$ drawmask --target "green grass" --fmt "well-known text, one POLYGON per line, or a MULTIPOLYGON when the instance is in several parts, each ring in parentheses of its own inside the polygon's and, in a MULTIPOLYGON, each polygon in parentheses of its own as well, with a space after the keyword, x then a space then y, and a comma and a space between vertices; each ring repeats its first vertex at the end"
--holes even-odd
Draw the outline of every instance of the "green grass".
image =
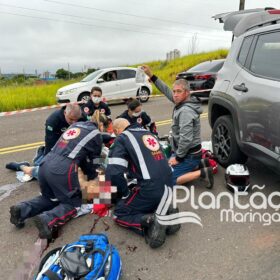
MULTIPOLYGON (((0 112, 11 111, 39 107, 56 104, 55 94, 60 87, 76 82, 78 80, 73 80, 63 81, 59 80, 57 81, 42 85, 9 86, 4 87, 0 87, 0 112)), ((227 57, 228 50, 222 49, 217 51, 207 52, 185 56, 168 62, 164 61, 156 61, 144 63, 150 66, 154 73, 170 86, 171 86, 175 79, 177 74, 192 67, 197 64, 207 60, 219 59, 227 57)), ((159 92, 154 88, 153 94, 158 94, 159 92)), ((132 66, 136 67, 140 64, 132 66)))
POLYGON ((56 100, 55 95, 57 90, 61 87, 71 83, 76 82, 76 80, 64 81, 59 80, 54 82, 46 84, 40 85, 13 86, 0 87, 0 112, 11 111, 22 109, 26 109, 56 104, 56 100))
MULTIPOLYGON (((154 74, 156 75, 167 84, 171 86, 175 80, 177 74, 190 68, 204 61, 224 58, 228 55, 228 50, 224 49, 214 51, 196 54, 186 56, 173 60, 169 62, 162 61, 158 61, 143 63, 150 66, 154 74)), ((153 87, 153 94, 160 94, 155 87, 153 87)), ((138 66, 141 64, 133 66, 138 66)))

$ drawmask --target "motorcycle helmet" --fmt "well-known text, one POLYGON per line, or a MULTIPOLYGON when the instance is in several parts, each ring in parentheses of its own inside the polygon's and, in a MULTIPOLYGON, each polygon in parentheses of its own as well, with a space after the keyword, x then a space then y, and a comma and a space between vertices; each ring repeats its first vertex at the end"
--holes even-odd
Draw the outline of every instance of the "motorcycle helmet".
POLYGON ((236 192, 240 192, 247 191, 250 185, 250 174, 248 169, 246 165, 240 164, 233 164, 229 166, 228 166, 225 173, 225 178, 227 186, 230 190, 236 192))

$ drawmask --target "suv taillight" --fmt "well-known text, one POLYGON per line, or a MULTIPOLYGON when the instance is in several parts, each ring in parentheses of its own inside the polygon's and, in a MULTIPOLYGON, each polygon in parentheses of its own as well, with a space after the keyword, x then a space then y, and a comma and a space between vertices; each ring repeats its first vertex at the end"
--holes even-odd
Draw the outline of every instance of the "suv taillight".
POLYGON ((212 77, 214 76, 210 74, 205 74, 203 75, 197 75, 194 77, 196 81, 197 80, 207 80, 211 78, 212 77))
POLYGON ((271 14, 280 14, 280 10, 268 10, 268 13, 271 14))

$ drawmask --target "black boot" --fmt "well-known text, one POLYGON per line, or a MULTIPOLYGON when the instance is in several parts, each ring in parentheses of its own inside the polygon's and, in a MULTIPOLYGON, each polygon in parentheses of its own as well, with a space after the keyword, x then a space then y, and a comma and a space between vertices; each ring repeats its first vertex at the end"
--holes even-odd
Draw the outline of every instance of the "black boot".
POLYGON ((199 164, 199 169, 210 167, 210 163, 208 158, 204 158, 203 160, 202 158, 199 164))
POLYGON ((16 226, 18 228, 23 228, 25 224, 24 225, 24 221, 21 218, 21 210, 19 206, 15 205, 16 206, 11 206, 10 209, 10 222, 16 226))
POLYGON ((155 214, 153 214, 143 215, 141 224, 144 229, 144 233, 146 242, 152 248, 157 248, 163 245, 165 241, 166 235, 166 226, 161 225, 158 221, 155 214))
POLYGON ((6 163, 6 168, 14 171, 21 171, 20 167, 23 166, 30 166, 29 162, 25 161, 21 162, 11 162, 7 164, 6 163))
POLYGON ((209 167, 200 169, 201 170, 201 174, 200 177, 207 183, 206 188, 211 189, 212 189, 212 188, 214 184, 213 168, 212 167, 209 167))
MULTIPOLYGON (((173 225, 167 226, 166 230, 166 234, 168 235, 172 235, 179 231, 181 227, 181 224, 175 224, 177 225, 173 225)), ((179 209, 177 208, 173 208, 173 206, 170 206, 167 212, 167 215, 176 214, 174 213, 179 213, 179 209)))
POLYGON ((40 218, 40 216, 34 216, 33 219, 34 223, 37 228, 39 232, 39 237, 42 239, 51 239, 52 237, 52 232, 50 228, 49 228, 47 223, 40 218))

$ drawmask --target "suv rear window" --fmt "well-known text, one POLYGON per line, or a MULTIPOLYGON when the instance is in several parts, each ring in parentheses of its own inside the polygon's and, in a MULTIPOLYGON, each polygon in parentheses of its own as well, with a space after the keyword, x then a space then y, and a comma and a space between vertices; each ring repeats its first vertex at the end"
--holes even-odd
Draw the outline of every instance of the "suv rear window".
POLYGON ((280 31, 271 33, 259 35, 256 45, 255 50, 253 55, 250 69, 253 73, 270 78, 280 80, 280 31))
POLYGON ((239 54, 238 59, 239 63, 243 66, 245 66, 246 59, 249 52, 252 41, 253 40, 253 36, 248 36, 250 37, 246 37, 243 41, 239 54))

